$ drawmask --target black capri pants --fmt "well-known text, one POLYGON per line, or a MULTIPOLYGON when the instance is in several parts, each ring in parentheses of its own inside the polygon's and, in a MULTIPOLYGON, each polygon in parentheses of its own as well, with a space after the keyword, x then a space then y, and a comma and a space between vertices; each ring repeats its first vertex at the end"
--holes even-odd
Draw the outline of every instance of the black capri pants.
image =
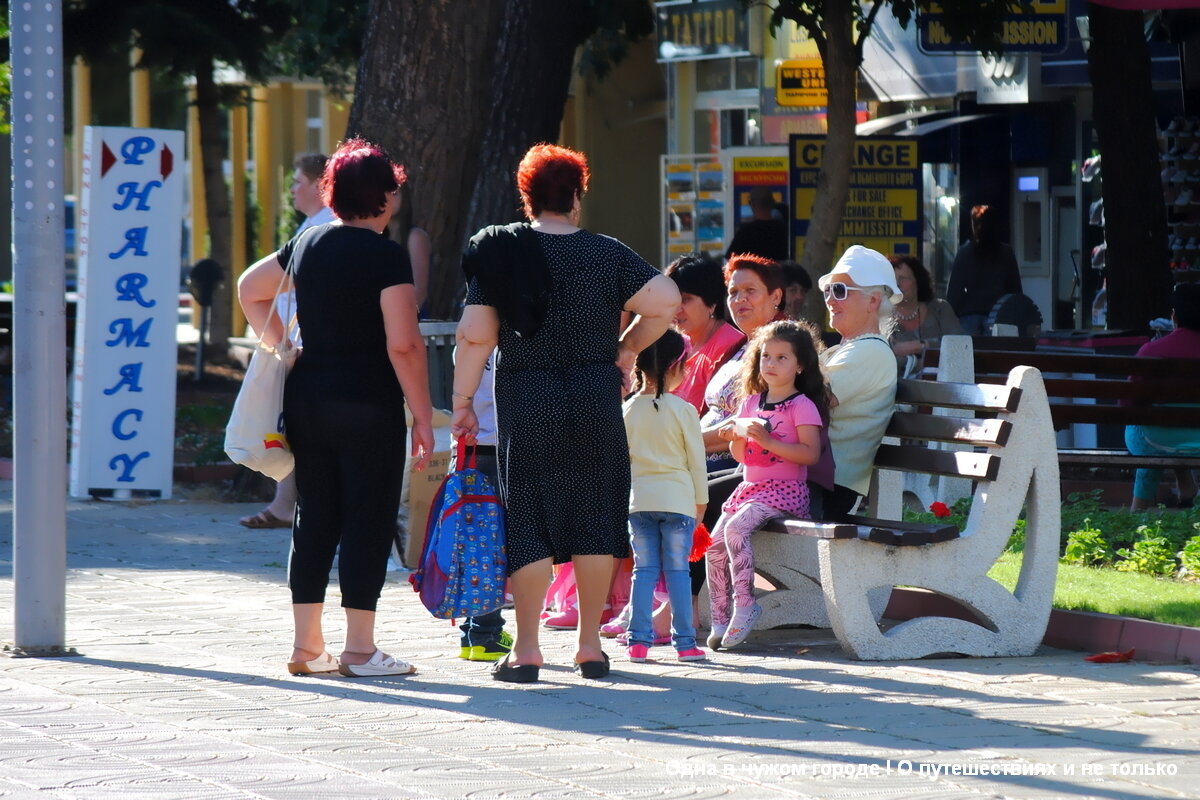
POLYGON ((406 425, 402 404, 327 399, 318 392, 293 391, 291 382, 285 395, 284 414, 289 443, 296 458, 295 476, 299 498, 287 576, 294 604, 323 603, 334 557, 338 553, 339 580, 343 607, 374 612, 386 578, 388 557, 395 531, 406 452, 406 425))

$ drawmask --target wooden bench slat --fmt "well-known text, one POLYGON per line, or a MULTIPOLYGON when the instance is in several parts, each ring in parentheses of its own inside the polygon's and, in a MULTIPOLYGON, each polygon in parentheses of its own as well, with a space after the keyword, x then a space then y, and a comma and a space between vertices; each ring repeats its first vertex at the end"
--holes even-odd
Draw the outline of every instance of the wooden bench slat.
POLYGON ((816 521, 785 518, 775 518, 763 524, 760 529, 783 534, 802 535, 824 539, 852 539, 859 537, 859 529, 857 525, 840 523, 828 523, 816 521))
POLYGON ((886 435, 906 439, 916 439, 983 446, 1005 446, 1011 433, 1011 423, 997 419, 978 420, 967 418, 932 416, 928 414, 895 412, 891 418, 886 435))
POLYGON ((1193 456, 1180 455, 1176 456, 1138 456, 1122 451, 1082 449, 1078 450, 1059 450, 1058 459, 1061 464, 1077 464, 1091 466, 1144 467, 1172 467, 1195 468, 1200 465, 1200 454, 1193 456))
POLYGON ((1061 353, 975 350, 974 361, 976 372, 998 374, 1005 373, 1015 365, 1034 366, 1044 373, 1085 374, 1106 375, 1125 377, 1136 375, 1168 377, 1178 373, 1178 359, 1140 357, 1129 355, 1107 355, 1084 353, 1061 353))
POLYGON ((969 409, 998 412, 1015 412, 1019 403, 1020 389, 1004 385, 982 384, 937 383, 914 379, 905 379, 898 382, 896 399, 898 403, 927 406, 969 409))
POLYGON ((1088 398, 1108 400, 1129 400, 1146 405, 1193 402, 1200 394, 1200 374, 1196 377, 1183 376, 1136 381, 1125 379, 1077 379, 1045 378, 1046 394, 1053 400, 1057 398, 1088 398))
POLYGON ((1051 415, 1057 429, 1069 424, 1155 425, 1169 427, 1200 427, 1200 407, 1172 407, 1142 408, 1125 406, 1054 402, 1050 406, 1051 415))
POLYGON ((849 539, 858 538, 875 543, 896 546, 917 546, 959 538, 960 531, 952 525, 917 523, 856 517, 850 517, 846 523, 827 523, 815 521, 785 518, 776 518, 762 525, 761 530, 785 534, 806 536, 823 539, 849 539))
POLYGON ((916 446, 882 444, 877 450, 875 461, 877 467, 906 472, 916 472, 948 477, 957 477, 988 481, 995 480, 1000 464, 1000 456, 986 453, 938 451, 916 446))

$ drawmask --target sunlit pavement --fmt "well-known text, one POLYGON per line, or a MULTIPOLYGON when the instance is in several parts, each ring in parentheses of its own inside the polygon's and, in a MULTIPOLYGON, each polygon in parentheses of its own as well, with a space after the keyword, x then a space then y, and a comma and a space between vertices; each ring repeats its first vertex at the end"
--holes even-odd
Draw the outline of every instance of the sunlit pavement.
MULTIPOLYGON (((1200 670, 1188 665, 1086 663, 1080 653, 1048 649, 1023 659, 945 659, 879 664, 848 661, 828 631, 786 630, 754 635, 743 647, 699 663, 675 664, 671 647, 654 647, 650 664, 630 664, 612 641, 613 673, 606 681, 584 681, 571 671, 572 633, 545 631, 543 682, 523 686, 493 682, 487 665, 460 661, 456 628, 427 614, 400 573, 392 572, 380 606, 379 641, 384 650, 419 664, 419 674, 400 678, 289 677, 284 668, 292 639, 286 578, 287 530, 248 531, 235 521, 260 505, 230 505, 195 497, 146 503, 71 501, 68 507, 67 645, 79 651, 75 658, 0 658, 0 797, 79 798, 692 798, 1132 798, 1195 797, 1200 776, 1200 670)), ((13 641, 11 482, 0 482, 0 640, 13 641)), ((343 629, 335 581, 326 618, 330 649, 337 654, 343 629)))

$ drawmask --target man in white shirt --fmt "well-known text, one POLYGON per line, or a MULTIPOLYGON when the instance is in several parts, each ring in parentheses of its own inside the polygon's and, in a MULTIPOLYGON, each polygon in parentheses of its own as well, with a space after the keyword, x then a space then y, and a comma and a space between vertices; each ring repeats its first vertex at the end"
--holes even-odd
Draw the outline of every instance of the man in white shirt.
MULTIPOLYGON (((335 217, 331 209, 324 205, 320 194, 319 183, 328 160, 326 154, 309 154, 298 155, 294 161, 294 169, 290 190, 294 208, 306 216, 296 232, 297 235, 309 227, 335 221, 335 217)), ((270 505, 258 513, 239 519, 239 523, 245 527, 258 529, 277 528, 290 528, 293 524, 297 495, 294 477, 290 475, 277 483, 274 497, 270 505)), ((278 313, 282 319, 295 313, 296 304, 294 290, 279 294, 277 299, 278 313)), ((299 328, 293 328, 290 335, 298 346, 301 342, 299 328)))

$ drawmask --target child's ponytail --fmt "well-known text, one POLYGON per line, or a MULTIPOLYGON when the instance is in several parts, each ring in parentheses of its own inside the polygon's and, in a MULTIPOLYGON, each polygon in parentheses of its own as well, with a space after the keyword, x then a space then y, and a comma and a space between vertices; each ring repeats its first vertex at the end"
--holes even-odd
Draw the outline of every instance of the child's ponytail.
POLYGON ((682 335, 673 329, 669 329, 656 341, 639 354, 636 361, 635 374, 639 384, 637 392, 645 391, 646 383, 646 375, 653 376, 655 392, 653 403, 656 410, 658 409, 657 401, 664 393, 667 374, 674 365, 680 361, 686 351, 686 343, 682 335))

